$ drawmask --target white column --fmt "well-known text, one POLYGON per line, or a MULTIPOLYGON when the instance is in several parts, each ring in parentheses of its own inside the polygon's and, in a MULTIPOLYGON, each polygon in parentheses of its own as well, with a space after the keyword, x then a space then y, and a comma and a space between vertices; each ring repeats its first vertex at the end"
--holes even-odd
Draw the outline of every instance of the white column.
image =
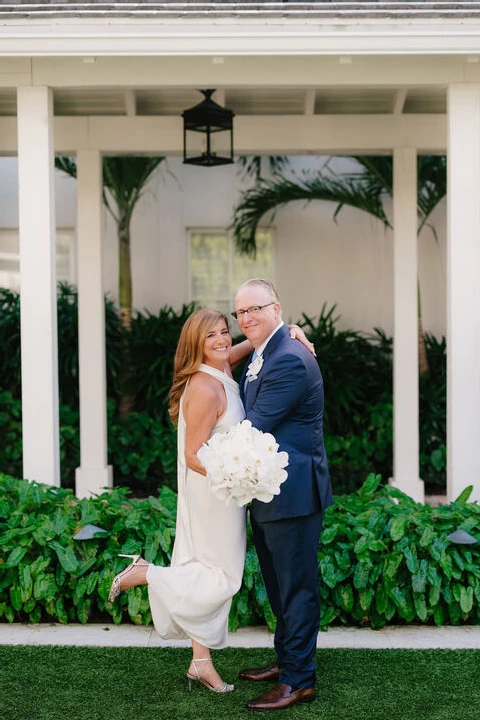
POLYGON ((455 84, 448 87, 448 172, 447 269, 447 496, 453 500, 469 485, 474 485, 473 499, 480 500, 480 84, 455 84))
POLYGON ((23 473, 25 478, 52 485, 60 485, 58 394, 58 363, 55 241, 53 122, 53 98, 50 88, 40 87, 19 87, 17 91, 19 223, 21 290, 21 349, 22 383, 23 473))
POLYGON ((393 151, 393 216, 394 238, 394 317, 393 398, 394 425, 393 446, 393 477, 390 483, 419 502, 424 502, 424 483, 419 477, 419 403, 418 374, 418 323, 417 262, 417 161, 415 148, 400 148, 393 151))
POLYGON ((77 153, 77 262, 79 330, 79 388, 80 410, 80 443, 81 463, 76 472, 76 493, 79 498, 101 493, 105 487, 112 487, 112 467, 107 465, 106 361, 105 356, 105 311, 102 275, 102 159, 99 152, 84 150, 77 153))

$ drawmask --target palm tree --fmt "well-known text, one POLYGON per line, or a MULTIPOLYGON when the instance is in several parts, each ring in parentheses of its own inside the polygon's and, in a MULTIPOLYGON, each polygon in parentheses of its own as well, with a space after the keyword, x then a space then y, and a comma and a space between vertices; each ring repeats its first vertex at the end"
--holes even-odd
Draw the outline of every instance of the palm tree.
MULTIPOLYGON (((132 311, 131 235, 131 221, 135 207, 152 175, 159 165, 166 159, 162 156, 149 157, 135 156, 103 157, 103 202, 116 223, 119 246, 119 303, 121 324, 127 333, 131 331, 132 311)), ((119 417, 125 417, 130 412, 133 402, 133 395, 128 391, 129 379, 129 366, 128 351, 126 348, 119 377, 121 396, 119 408, 119 417)), ((55 161, 55 167, 72 177, 77 178, 77 165, 73 159, 66 157, 58 157, 55 161)))
MULTIPOLYGON (((265 213, 272 213, 271 220, 277 209, 295 200, 310 202, 314 200, 330 201, 336 204, 333 218, 337 218, 344 205, 359 209, 377 218, 388 228, 392 227, 385 210, 385 200, 393 196, 393 160, 391 156, 353 156, 359 166, 359 170, 338 174, 333 172, 327 162, 319 172, 303 172, 299 177, 293 173, 287 178, 277 173, 269 180, 260 178, 255 185, 244 193, 235 209, 232 224, 237 248, 243 253, 254 254, 256 249, 255 237, 258 226, 265 213)), ((435 229, 427 223, 431 213, 446 194, 446 156, 419 156, 417 166, 418 234, 426 224, 436 236, 435 229)), ((419 373, 429 370, 421 317, 421 306, 419 293, 418 311, 419 333, 419 373)))
POLYGON ((240 167, 240 172, 242 179, 253 178, 258 181, 263 177, 262 173, 264 164, 266 164, 271 175, 272 174, 277 174, 287 169, 290 165, 289 158, 284 156, 239 156, 237 160, 240 167))

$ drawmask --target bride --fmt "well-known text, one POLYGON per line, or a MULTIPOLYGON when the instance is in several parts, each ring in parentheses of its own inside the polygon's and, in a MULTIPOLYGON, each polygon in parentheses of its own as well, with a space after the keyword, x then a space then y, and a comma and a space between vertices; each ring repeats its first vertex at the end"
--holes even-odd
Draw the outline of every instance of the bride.
MULTIPOLYGON (((178 427, 178 498, 175 540, 170 568, 149 564, 139 556, 122 556, 132 558, 132 564, 114 578, 109 596, 111 602, 123 591, 138 585, 148 584, 149 601, 155 628, 161 637, 167 639, 191 638, 192 658, 187 674, 190 688, 192 682, 199 682, 213 692, 231 692, 235 687, 222 680, 212 663, 210 650, 226 646, 229 614, 232 597, 241 587, 246 545, 246 527, 245 508, 221 502, 210 490, 205 471, 197 456, 198 449, 215 433, 223 432, 245 418, 245 414, 237 383, 233 380, 231 368, 253 350, 248 340, 233 346, 226 316, 216 310, 204 308, 192 313, 183 327, 175 354, 173 383, 170 393, 169 413, 178 427)), ((291 337, 297 337, 313 351, 303 332, 296 326, 291 326, 291 337)))

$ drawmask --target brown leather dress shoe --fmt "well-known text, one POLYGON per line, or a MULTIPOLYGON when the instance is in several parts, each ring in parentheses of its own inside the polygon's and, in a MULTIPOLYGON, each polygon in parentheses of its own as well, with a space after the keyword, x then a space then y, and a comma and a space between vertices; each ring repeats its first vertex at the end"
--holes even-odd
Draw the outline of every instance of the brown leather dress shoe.
POLYGON ((276 662, 275 662, 267 666, 259 668, 248 668, 244 669, 239 672, 239 678, 254 681, 267 681, 276 682, 279 678, 279 668, 276 662))
POLYGON ((303 688, 293 691, 291 686, 280 682, 276 687, 260 696, 248 702, 246 707, 251 710, 279 710, 287 708, 299 703, 312 702, 315 698, 315 691, 313 687, 303 688))

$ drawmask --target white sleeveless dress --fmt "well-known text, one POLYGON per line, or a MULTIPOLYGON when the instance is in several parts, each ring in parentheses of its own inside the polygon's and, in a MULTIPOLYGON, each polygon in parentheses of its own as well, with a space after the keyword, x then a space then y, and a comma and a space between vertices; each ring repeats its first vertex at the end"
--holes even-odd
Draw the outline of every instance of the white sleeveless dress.
MULTIPOLYGON (((150 565, 147 572, 149 600, 155 629, 161 637, 167 639, 190 638, 210 648, 224 647, 227 640, 228 618, 232 597, 241 587, 246 547, 246 510, 233 504, 226 505, 213 494, 210 488, 208 478, 185 467, 185 426, 182 397, 180 404, 178 426, 178 499, 175 543, 170 567, 150 565)), ((223 372, 201 363, 199 370, 221 381, 225 389, 227 400, 227 410, 213 429, 212 434, 224 431, 244 419, 245 414, 237 383, 223 372)))

